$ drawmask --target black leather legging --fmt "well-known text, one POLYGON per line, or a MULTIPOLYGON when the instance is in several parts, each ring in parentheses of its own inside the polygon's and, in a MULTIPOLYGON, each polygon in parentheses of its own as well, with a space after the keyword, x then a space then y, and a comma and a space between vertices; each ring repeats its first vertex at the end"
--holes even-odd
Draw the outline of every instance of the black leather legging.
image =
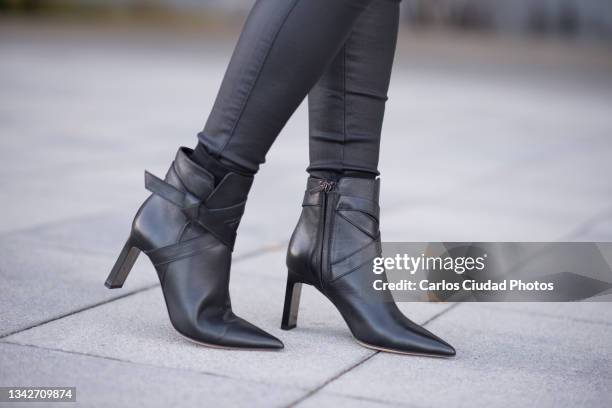
POLYGON ((258 0, 251 11, 232 57, 213 108, 204 129, 198 136, 200 141, 213 156, 254 173, 265 160, 265 156, 277 136, 307 94, 309 99, 310 143, 310 170, 357 171, 377 174, 381 130, 396 42, 400 0, 258 0))

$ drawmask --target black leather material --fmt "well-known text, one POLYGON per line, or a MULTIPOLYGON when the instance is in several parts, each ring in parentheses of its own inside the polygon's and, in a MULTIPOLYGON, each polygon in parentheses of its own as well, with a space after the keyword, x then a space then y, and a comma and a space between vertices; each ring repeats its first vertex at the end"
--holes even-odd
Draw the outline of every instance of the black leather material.
POLYGON ((356 178, 342 178, 336 183, 310 177, 308 181, 302 213, 289 245, 287 259, 290 282, 301 282, 315 286, 321 292, 337 307, 355 338, 366 345, 387 351, 438 356, 453 356, 456 352, 450 345, 403 315, 395 303, 389 291, 375 291, 372 284, 375 279, 386 279, 385 274, 373 275, 371 260, 381 254, 379 226, 379 180, 356 178))
POLYGON ((232 311, 228 286, 229 282, 232 250, 236 231, 252 181, 251 177, 228 173, 215 188, 212 175, 191 160, 189 149, 182 148, 178 152, 172 165, 163 181, 146 172, 146 186, 153 193, 140 208, 133 222, 130 242, 150 257, 158 273, 171 322, 177 331, 190 339, 213 346, 255 349, 281 349, 283 345, 281 341, 237 316, 232 311))
POLYGON ((389 81, 390 63, 393 59, 399 9, 397 0, 257 0, 253 5, 232 56, 211 113, 199 138, 208 153, 225 164, 256 173, 277 136, 309 92, 313 91, 314 106, 310 106, 312 115, 316 116, 311 134, 310 156, 325 169, 334 164, 344 169, 338 158, 346 158, 347 164, 360 163, 368 170, 376 171, 377 156, 383 115, 386 92, 385 84, 389 81), (338 124, 345 125, 343 129, 348 131, 340 133, 338 124), (315 86, 323 76, 323 82, 315 86), (311 142, 317 137, 319 142, 311 142))

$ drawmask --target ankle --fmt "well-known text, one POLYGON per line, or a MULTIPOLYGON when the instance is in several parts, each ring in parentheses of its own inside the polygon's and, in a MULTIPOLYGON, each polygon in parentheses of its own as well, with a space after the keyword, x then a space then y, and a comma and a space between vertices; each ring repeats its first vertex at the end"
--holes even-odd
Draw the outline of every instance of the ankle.
POLYGON ((233 172, 248 177, 255 175, 250 171, 227 161, 222 158, 213 156, 202 143, 198 143, 191 156, 191 159, 199 165, 204 168, 214 176, 216 186, 228 173, 233 172))

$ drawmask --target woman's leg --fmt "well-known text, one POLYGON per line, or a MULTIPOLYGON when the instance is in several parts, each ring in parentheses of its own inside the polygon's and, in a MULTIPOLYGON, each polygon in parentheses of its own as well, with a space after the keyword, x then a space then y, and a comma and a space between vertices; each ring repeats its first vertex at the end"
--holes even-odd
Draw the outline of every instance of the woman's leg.
POLYGON ((290 117, 323 73, 345 42, 355 22, 372 0, 258 0, 250 14, 231 60, 213 108, 204 129, 199 135, 199 143, 194 159, 207 167, 211 157, 230 169, 244 173, 255 173, 264 161, 266 153, 290 117))
POLYGON ((400 0, 374 0, 356 21, 352 31, 346 42, 322 77, 309 94, 310 146, 310 164, 308 171, 313 175, 332 179, 334 174, 351 173, 374 177, 378 175, 378 163, 381 131, 395 50, 398 28, 400 0))

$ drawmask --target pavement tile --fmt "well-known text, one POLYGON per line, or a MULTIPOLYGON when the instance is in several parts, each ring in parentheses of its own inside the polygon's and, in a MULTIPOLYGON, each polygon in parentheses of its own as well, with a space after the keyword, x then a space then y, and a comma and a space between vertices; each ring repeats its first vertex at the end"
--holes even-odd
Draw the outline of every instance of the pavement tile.
MULTIPOLYGON (((7 386, 76 387, 76 403, 53 403, 52 406, 63 407, 160 407, 179 406, 186 407, 219 406, 279 407, 285 406, 303 394, 304 390, 288 387, 281 387, 240 380, 236 380, 190 371, 127 363, 108 359, 4 343, 0 342, 0 385, 7 386)), ((24 405, 43 406, 42 402, 24 405)), ((9 406, 9 403, 0 403, 0 407, 9 406)), ((14 403, 15 407, 23 406, 23 403, 14 403)))
POLYGON ((534 315, 540 315, 544 317, 555 317, 564 320, 576 320, 586 322, 605 324, 612 326, 612 308, 608 302, 588 302, 548 302, 544 303, 528 302, 519 302, 515 303, 505 302, 487 303, 481 304, 485 307, 495 310, 499 309, 508 312, 516 313, 518 317, 534 315))
POLYGON ((99 255, 118 256, 122 246, 128 237, 132 219, 127 212, 108 212, 97 215, 75 218, 61 222, 52 223, 35 228, 18 231, 4 236, 29 241, 35 244, 61 248, 67 251, 82 251, 99 255))
POLYGON ((142 173, 125 172, 121 169, 114 168, 69 171, 69 170, 50 172, 44 177, 32 176, 26 176, 18 178, 12 182, 6 184, 0 193, 0 198, 3 202, 3 221, 0 227, 0 232, 8 232, 16 230, 37 227, 43 224, 104 213, 118 207, 136 208, 137 203, 146 197, 143 190, 134 191, 134 178, 138 177, 138 182, 142 183, 142 173))
POLYGON ((114 260, 106 256, 60 250, 42 245, 35 245, 30 242, 16 239, 1 239, 0 244, 0 287, 2 287, 0 323, 0 336, 34 325, 126 294, 154 284, 157 280, 156 274, 145 270, 146 266, 140 258, 130 277, 122 291, 110 291, 103 284, 114 260))
POLYGON ((486 308, 479 304, 462 304, 431 322, 427 327, 435 332, 443 331, 442 337, 454 345, 458 352, 455 359, 408 358, 382 353, 377 355, 323 389, 327 392, 393 402, 407 402, 412 405, 425 407, 444 406, 470 407, 501 406, 573 407, 578 406, 607 407, 612 403, 612 393, 609 386, 612 376, 612 352, 608 346, 612 328, 607 325, 558 320, 535 315, 518 316, 514 313, 486 308))
POLYGON ((539 241, 547 241, 554 240, 574 226, 560 224, 556 221, 551 221, 532 216, 518 217, 508 216, 502 212, 494 212, 482 211, 482 208, 462 207, 458 205, 447 205, 443 203, 432 203, 428 205, 412 206, 408 205, 400 211, 383 214, 381 230, 383 241, 392 242, 414 241, 419 242, 456 242, 539 241), (537 225, 536 229, 532 228, 537 225))

